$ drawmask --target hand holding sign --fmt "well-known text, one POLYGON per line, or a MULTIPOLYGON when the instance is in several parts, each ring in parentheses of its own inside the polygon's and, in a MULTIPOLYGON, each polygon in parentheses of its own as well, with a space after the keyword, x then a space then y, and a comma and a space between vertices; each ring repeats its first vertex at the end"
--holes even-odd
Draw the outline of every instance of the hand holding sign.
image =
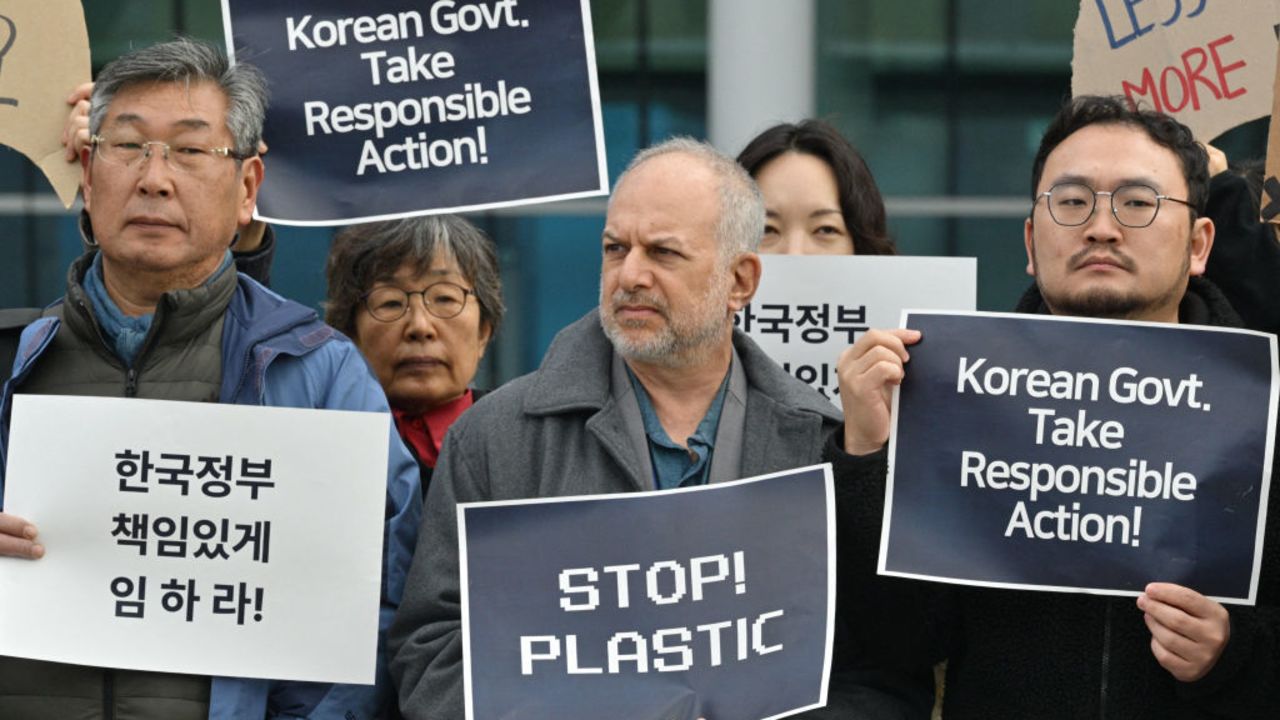
POLYGON ((1201 679, 1210 671, 1222 654, 1230 635, 1230 619, 1225 607, 1197 592, 1183 586, 1167 583, 1151 583, 1137 600, 1137 606, 1145 612, 1144 619, 1152 634, 1152 652, 1159 663, 1181 682, 1191 682, 1201 679))
POLYGON ((36 542, 37 532, 36 527, 20 517, 0 511, 0 556, 36 559, 43 557, 44 553, 44 547, 36 542))
POLYGON ((891 402, 893 388, 901 383, 906 374, 904 365, 910 358, 906 346, 919 342, 922 333, 908 329, 870 330, 852 346, 842 353, 838 362, 840 393, 845 419, 845 451, 852 455, 864 455, 874 452, 884 445, 889 436, 891 425, 891 402))
POLYGON ((93 88, 93 82, 88 82, 80 85, 68 97, 66 103, 72 107, 68 115, 61 139, 66 151, 65 155, 67 162, 72 163, 76 162, 82 150, 89 147, 91 143, 91 137, 89 127, 89 120, 90 100, 93 88))
POLYGON ((58 130, 66 116, 65 91, 90 80, 90 55, 83 13, 79 0, 47 0, 40 3, 7 3, 0 18, 0 141, 23 153, 41 168, 65 206, 70 207, 80 185, 81 168, 65 161, 64 149, 58 130))

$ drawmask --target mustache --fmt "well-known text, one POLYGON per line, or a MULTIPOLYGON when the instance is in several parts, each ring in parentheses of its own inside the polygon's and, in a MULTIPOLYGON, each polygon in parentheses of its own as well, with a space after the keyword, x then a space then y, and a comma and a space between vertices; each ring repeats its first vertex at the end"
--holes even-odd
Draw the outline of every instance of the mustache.
POLYGON ((647 293, 642 291, 630 292, 619 288, 611 295, 610 300, 611 309, 616 312, 622 305, 638 305, 652 308, 666 318, 668 311, 667 301, 659 295, 647 293))
POLYGON ((1114 248, 1101 249, 1094 247, 1087 247, 1070 257, 1069 266, 1074 269, 1080 268, 1086 264, 1104 258, 1125 270, 1132 271, 1136 268, 1133 260, 1114 248))

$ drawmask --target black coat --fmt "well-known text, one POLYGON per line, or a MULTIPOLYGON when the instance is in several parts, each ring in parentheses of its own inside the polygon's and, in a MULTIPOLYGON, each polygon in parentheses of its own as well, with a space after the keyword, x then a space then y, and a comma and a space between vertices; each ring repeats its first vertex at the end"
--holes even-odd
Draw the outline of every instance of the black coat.
POLYGON ((1206 213, 1216 226, 1215 241, 1209 258, 1205 276, 1219 287, 1248 328, 1273 333, 1280 332, 1280 294, 1276 291, 1280 283, 1280 247, 1274 226, 1260 222, 1257 200, 1244 177, 1232 172, 1222 172, 1212 178, 1206 213))

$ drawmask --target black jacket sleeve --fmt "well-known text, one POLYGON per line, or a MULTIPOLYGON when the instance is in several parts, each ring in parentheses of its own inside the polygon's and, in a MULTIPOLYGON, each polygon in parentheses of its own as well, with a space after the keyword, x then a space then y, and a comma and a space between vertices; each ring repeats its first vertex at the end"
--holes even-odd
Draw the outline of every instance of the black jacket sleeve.
POLYGON ((1216 230, 1215 240, 1207 265, 1206 276, 1223 291, 1248 328, 1273 333, 1280 332, 1280 294, 1275 291, 1280 272, 1280 246, 1273 226, 1260 221, 1256 200, 1250 197, 1250 190, 1244 177, 1231 172, 1222 172, 1212 178, 1205 216, 1213 220, 1216 230))
POLYGON ((929 718, 934 698, 933 666, 947 654, 940 633, 944 623, 946 589, 932 583, 877 575, 888 457, 884 450, 865 456, 848 456, 838 444, 842 429, 829 436, 822 459, 832 463, 835 485, 837 525, 837 632, 831 694, 837 700, 842 687, 869 686, 899 699, 898 712, 873 712, 870 717, 929 718))

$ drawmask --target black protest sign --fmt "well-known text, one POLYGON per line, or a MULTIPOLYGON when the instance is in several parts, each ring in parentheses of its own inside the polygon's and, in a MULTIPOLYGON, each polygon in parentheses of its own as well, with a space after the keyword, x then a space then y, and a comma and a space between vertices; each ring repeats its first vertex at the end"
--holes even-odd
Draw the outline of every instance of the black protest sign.
POLYGON ((1216 328, 991 314, 909 313, 905 326, 923 331, 923 340, 912 348, 905 379, 898 392, 880 572, 978 585, 1136 595, 1149 581, 1175 582, 1224 601, 1253 602, 1269 486, 1276 406, 1276 345, 1274 335, 1216 328))
POLYGON ((519 717, 528 720, 630 720, 719 718, 776 719, 825 703, 831 648, 834 593, 834 537, 830 466, 819 466, 746 481, 656 492, 541 500, 466 504, 459 508, 468 719, 519 717))
POLYGON ((375 0, 354 4, 345 0, 223 0, 230 53, 263 69, 273 92, 264 134, 269 147, 267 178, 259 197, 259 216, 274 222, 301 225, 340 224, 429 213, 493 207, 603 194, 607 187, 588 0, 490 0, 482 3, 453 0, 375 0))

